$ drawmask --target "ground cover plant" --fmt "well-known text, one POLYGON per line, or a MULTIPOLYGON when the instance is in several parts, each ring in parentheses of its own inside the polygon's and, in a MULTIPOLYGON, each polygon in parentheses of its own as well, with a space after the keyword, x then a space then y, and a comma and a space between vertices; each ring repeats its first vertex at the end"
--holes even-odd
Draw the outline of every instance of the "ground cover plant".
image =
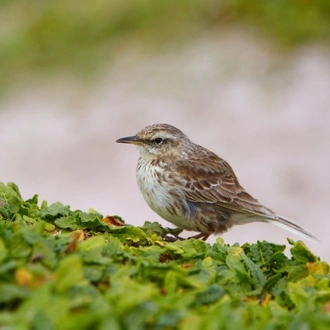
POLYGON ((0 329, 193 329, 330 329, 330 310, 329 265, 318 258, 300 241, 289 240, 291 257, 284 255, 285 246, 262 241, 252 244, 228 245, 219 237, 214 245, 195 239, 166 242, 163 236, 172 232, 156 223, 147 222, 141 227, 127 225, 118 217, 104 216, 93 210, 83 212, 58 203, 50 205, 45 201, 39 203, 37 194, 28 200, 23 200, 16 184, 0 184, 0 329))

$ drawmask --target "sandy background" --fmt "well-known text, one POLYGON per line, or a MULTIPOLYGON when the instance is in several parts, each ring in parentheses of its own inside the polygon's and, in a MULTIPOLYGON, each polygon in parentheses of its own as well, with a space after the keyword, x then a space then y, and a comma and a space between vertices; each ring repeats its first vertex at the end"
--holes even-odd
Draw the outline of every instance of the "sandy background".
MULTIPOLYGON (((158 54, 149 54, 139 49, 130 49, 116 57, 112 65, 93 83, 62 76, 49 80, 36 80, 2 98, 0 105, 0 148, 1 152, 0 181, 13 181, 19 185, 24 198, 30 198, 35 192, 50 202, 59 201, 84 210, 92 207, 105 214, 121 215, 127 223, 141 225, 146 220, 163 222, 145 203, 135 182, 135 169, 138 153, 134 147, 114 143, 117 138, 134 134, 148 124, 165 122, 177 126, 195 142, 211 149, 231 164, 244 187, 264 204, 312 231, 322 243, 307 243, 315 253, 330 262, 329 216, 330 192, 330 59, 328 50, 315 46, 299 49, 295 53, 285 54, 239 30, 222 34, 208 34, 181 48, 165 50, 158 54)), ((286 237, 299 238, 271 225, 254 224, 234 228, 222 236, 227 243, 267 240, 286 245, 286 237)))

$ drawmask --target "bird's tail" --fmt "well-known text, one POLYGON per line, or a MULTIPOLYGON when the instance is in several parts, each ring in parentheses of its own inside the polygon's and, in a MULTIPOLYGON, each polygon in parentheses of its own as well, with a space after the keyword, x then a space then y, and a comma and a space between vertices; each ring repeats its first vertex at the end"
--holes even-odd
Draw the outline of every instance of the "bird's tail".
POLYGON ((234 221, 235 224, 240 225, 253 222, 267 222, 277 226, 288 231, 308 240, 313 241, 319 241, 313 234, 301 227, 297 224, 290 220, 272 212, 271 210, 265 208, 263 214, 259 213, 251 212, 249 215, 245 214, 235 214, 234 221), (266 214, 266 212, 269 213, 270 214, 266 214))
POLYGON ((313 234, 308 231, 292 221, 277 214, 276 214, 274 218, 272 217, 266 217, 265 219, 266 221, 286 230, 304 238, 313 241, 319 241, 313 234))

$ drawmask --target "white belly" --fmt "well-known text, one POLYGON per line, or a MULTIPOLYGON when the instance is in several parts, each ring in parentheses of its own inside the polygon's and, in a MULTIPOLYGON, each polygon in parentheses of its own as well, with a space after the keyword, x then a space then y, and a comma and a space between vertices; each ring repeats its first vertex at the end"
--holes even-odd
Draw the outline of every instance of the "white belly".
POLYGON ((153 211, 166 220, 181 228, 189 230, 194 230, 193 222, 189 221, 191 219, 186 219, 182 207, 185 202, 184 197, 178 199, 179 194, 166 180, 162 180, 163 174, 163 168, 157 167, 149 163, 138 166, 136 176, 138 185, 145 200, 153 211), (174 191, 176 193, 176 197, 172 196, 174 191))

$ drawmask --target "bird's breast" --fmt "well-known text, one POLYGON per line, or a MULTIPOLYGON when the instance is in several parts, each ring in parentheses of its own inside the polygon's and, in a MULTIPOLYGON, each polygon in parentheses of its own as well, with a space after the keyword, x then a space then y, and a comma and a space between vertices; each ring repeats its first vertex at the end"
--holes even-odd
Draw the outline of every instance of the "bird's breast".
POLYGON ((167 220, 175 223, 178 218, 182 219, 182 199, 177 197, 178 192, 170 178, 171 170, 165 168, 167 167, 157 165, 151 162, 145 162, 139 161, 137 168, 136 176, 138 185, 143 196, 150 208, 163 218, 167 220))
POLYGON ((138 185, 145 199, 150 206, 158 206, 160 207, 167 203, 168 195, 171 189, 167 180, 165 180, 166 172, 162 166, 155 165, 151 162, 139 162, 137 168, 136 176, 138 185))
POLYGON ((174 173, 175 169, 172 165, 165 166, 161 166, 165 163, 159 165, 152 162, 146 162, 140 159, 137 166, 136 176, 138 185, 146 201, 151 209, 164 219, 183 229, 207 232, 207 227, 205 230, 204 226, 198 222, 199 212, 197 208, 186 200, 182 188, 175 178, 174 173))

